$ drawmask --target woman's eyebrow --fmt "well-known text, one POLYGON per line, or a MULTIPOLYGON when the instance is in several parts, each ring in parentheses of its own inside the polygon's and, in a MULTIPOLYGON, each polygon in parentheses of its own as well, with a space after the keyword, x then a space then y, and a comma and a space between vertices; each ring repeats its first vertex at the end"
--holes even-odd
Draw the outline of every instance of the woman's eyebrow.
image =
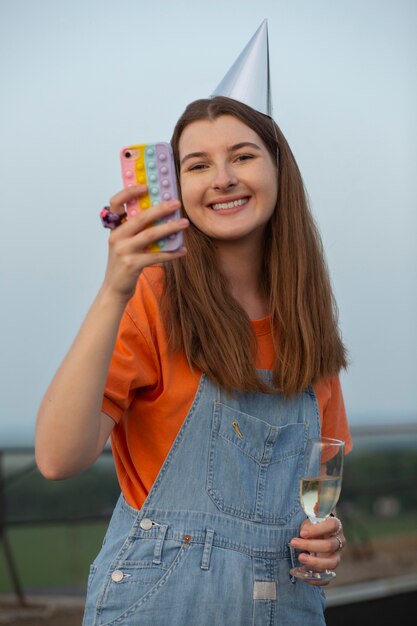
MULTIPOLYGON (((227 150, 229 153, 242 148, 246 147, 250 147, 259 151, 261 151, 261 147, 252 142, 240 142, 229 147, 227 150)), ((193 152, 188 154, 184 156, 179 165, 183 165, 186 160, 193 158, 203 158, 208 156, 206 152, 199 151, 201 152, 193 152)))
POLYGON ((229 148, 228 149, 229 153, 242 148, 249 147, 253 148, 259 151, 261 151, 261 147, 258 145, 252 142, 242 142, 235 144, 229 148))

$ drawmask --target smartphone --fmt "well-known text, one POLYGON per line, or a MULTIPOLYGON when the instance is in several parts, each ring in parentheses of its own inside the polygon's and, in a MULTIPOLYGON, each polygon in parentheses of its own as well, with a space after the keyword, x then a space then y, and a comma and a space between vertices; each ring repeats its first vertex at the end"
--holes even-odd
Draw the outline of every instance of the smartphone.
MULTIPOLYGON (((127 218, 134 216, 140 211, 145 210, 164 201, 178 199, 174 160, 171 145, 165 142, 125 146, 120 152, 120 156, 123 182, 124 187, 140 184, 145 184, 148 188, 146 195, 127 203, 127 218)), ((153 243, 147 249, 151 251, 175 251, 183 245, 183 237, 181 231, 153 243)), ((180 212, 178 208, 174 213, 155 223, 161 223, 180 217, 180 212)))

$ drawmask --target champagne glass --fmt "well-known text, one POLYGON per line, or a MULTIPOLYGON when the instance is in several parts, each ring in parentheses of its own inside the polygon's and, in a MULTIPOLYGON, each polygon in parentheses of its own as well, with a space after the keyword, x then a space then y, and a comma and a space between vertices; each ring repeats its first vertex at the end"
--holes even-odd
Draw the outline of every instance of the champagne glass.
MULTIPOLYGON (((300 484, 300 499, 302 507, 311 522, 315 524, 328 518, 335 506, 340 496, 342 481, 344 450, 344 442, 336 439, 326 438, 312 438, 307 441, 300 484)), ((290 574, 305 581, 321 581, 333 579, 336 575, 335 571, 327 570, 319 572, 303 565, 291 569, 290 574)))

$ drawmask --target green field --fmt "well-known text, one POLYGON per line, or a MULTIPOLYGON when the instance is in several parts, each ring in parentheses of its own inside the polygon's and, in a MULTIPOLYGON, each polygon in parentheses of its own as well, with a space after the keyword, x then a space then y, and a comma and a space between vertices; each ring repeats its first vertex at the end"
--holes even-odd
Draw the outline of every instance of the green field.
MULTIPOLYGON (((7 534, 19 576, 22 587, 26 589, 57 588, 68 587, 81 589, 85 586, 88 574, 89 566, 99 550, 107 527, 106 523, 86 523, 54 526, 45 526, 33 528, 20 528, 10 529, 7 534)), ((9 592, 14 591, 3 553, 0 559, 0 592, 9 592)))

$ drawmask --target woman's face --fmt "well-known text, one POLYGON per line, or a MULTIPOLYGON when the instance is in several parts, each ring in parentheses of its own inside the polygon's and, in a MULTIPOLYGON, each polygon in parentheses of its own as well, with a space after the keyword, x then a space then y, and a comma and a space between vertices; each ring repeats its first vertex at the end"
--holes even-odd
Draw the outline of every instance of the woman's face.
POLYGON ((267 223, 275 209, 277 198, 277 171, 267 148, 257 133, 239 119, 231 115, 223 115, 213 120, 204 120, 193 122, 184 129, 179 141, 180 178, 182 198, 185 211, 194 225, 211 238, 221 241, 245 239, 249 237, 261 237, 267 223))

